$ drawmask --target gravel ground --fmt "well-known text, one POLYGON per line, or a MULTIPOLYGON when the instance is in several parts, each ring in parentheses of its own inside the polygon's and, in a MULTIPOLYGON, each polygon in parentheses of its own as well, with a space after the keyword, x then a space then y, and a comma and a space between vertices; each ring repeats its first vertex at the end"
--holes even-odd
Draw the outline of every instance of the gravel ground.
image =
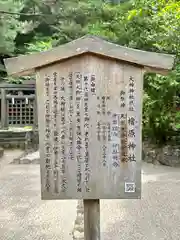
POLYGON ((76 215, 76 207, 77 203, 75 200, 67 201, 42 201, 40 197, 40 186, 39 165, 7 165, 0 172, 0 240, 72 240, 72 232, 76 215))
MULTIPOLYGON (((180 169, 161 166, 155 166, 143 163, 142 186, 142 200, 101 200, 101 240, 176 240, 180 239, 180 169)), ((40 186, 39 165, 5 165, 0 172, 0 240, 72 240, 72 232, 76 216, 76 212, 77 200, 66 201, 42 201, 40 197, 40 186)))
MULTIPOLYGON (((15 149, 17 150, 4 150, 4 154, 2 158, 0 158, 0 172, 4 167, 5 166, 6 166, 13 161, 13 159, 18 157, 21 156, 24 151, 19 149, 15 149)), ((1 176, 1 171, 0 174, 1 176)))
MULTIPOLYGON (((156 166, 143 163, 142 178, 142 200, 101 200, 100 204, 101 206, 101 239, 104 240, 180 240, 180 169, 161 166, 156 166)), ((79 240, 83 239, 83 213, 82 202, 78 201, 78 214, 76 218, 74 232, 75 240, 79 240)))
POLYGON ((143 183, 142 188, 142 200, 111 200, 101 201, 101 235, 103 240, 175 240, 180 240, 180 169, 161 166, 154 166, 150 164, 143 164, 143 172, 142 179, 143 183))

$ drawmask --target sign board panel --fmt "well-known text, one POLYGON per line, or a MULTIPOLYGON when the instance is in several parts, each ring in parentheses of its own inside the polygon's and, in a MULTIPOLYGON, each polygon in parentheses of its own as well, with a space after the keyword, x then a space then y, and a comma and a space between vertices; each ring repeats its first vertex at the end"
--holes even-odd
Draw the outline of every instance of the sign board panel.
POLYGON ((141 130, 143 79, 143 69, 113 60, 85 54, 87 55, 72 58, 63 62, 56 63, 37 70, 37 84, 38 114, 39 120, 41 183, 42 199, 110 199, 133 198, 140 198, 141 194, 141 130))

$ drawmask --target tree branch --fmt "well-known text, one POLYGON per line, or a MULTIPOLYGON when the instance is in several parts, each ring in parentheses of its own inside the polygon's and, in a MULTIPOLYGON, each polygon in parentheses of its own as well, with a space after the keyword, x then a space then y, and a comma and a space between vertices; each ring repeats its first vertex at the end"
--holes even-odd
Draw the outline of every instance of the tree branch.
POLYGON ((34 13, 22 13, 14 12, 4 11, 0 10, 0 14, 16 15, 23 16, 51 16, 51 14, 46 14, 36 13, 32 14, 34 13))

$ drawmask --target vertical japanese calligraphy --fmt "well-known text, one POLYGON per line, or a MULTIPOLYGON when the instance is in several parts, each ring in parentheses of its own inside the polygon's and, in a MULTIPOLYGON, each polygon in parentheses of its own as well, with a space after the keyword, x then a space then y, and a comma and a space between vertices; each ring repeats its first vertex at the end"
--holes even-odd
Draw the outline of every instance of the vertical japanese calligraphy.
POLYGON ((125 113, 126 114, 121 114, 120 118, 121 130, 121 162, 127 162, 128 160, 128 143, 127 128, 127 114, 125 113))
POLYGON ((135 90, 135 81, 133 77, 131 76, 130 75, 129 82, 129 92, 128 101, 129 99, 128 104, 129 102, 128 106, 128 110, 130 111, 134 111, 135 110, 134 106, 135 107, 134 103, 135 95, 134 96, 135 90))
POLYGON ((112 136, 114 137, 118 137, 119 135, 119 129, 118 120, 118 116, 115 112, 112 117, 112 136))
POLYGON ((65 78, 64 77, 60 77, 60 91, 64 92, 65 90, 65 78))
POLYGON ((135 117, 131 116, 133 117, 129 117, 128 120, 128 140, 129 138, 128 145, 128 161, 131 162, 136 162, 135 149, 136 149, 135 134, 135 117))
POLYGON ((108 138, 108 142, 112 141, 111 140, 111 123, 109 122, 107 122, 107 130, 108 138))
POLYGON ((97 96, 97 114, 99 118, 96 125, 97 140, 102 144, 102 163, 104 167, 107 165, 107 142, 110 142, 111 140, 111 125, 109 121, 104 121, 103 118, 111 115, 111 112, 109 108, 108 110, 108 103, 110 100, 110 96, 97 96))
POLYGON ((93 60, 90 67, 90 59, 99 58, 89 54, 86 58, 82 58, 81 64, 74 58, 71 65, 70 58, 53 66, 49 65, 43 69, 39 69, 37 85, 40 89, 38 93, 39 94, 38 103, 42 105, 38 107, 39 131, 41 135, 40 154, 41 154, 42 192, 43 199, 92 199, 103 198, 101 199, 131 198, 139 196, 140 186, 141 132, 141 115, 139 115, 142 95, 141 94, 142 84, 139 80, 142 74, 140 67, 137 68, 126 64, 116 62, 114 66, 109 68, 111 59, 104 61, 103 57, 96 65, 93 60), (134 193, 125 193, 125 183, 133 183, 136 187, 134 193))
POLYGON ((96 80, 95 75, 91 75, 91 91, 92 95, 96 95, 96 81, 95 83, 96 80))
POLYGON ((59 166, 58 159, 58 149, 59 151, 58 137, 59 135, 57 127, 58 123, 57 121, 58 107, 58 100, 57 77, 57 72, 54 72, 53 75, 53 103, 52 108, 53 126, 53 144, 54 162, 54 176, 55 188, 55 192, 58 193, 58 172, 59 174, 58 170, 59 166))
POLYGON ((77 176, 76 174, 77 180, 77 192, 82 192, 82 169, 81 164, 82 158, 81 154, 82 142, 82 133, 81 124, 80 107, 81 98, 82 86, 82 74, 79 72, 77 72, 76 75, 76 80, 75 78, 76 84, 76 152, 77 170, 77 176))
POLYGON ((119 167, 120 161, 119 162, 120 156, 120 136, 119 121, 119 117, 115 112, 112 116, 112 123, 111 138, 112 136, 111 143, 112 141, 111 146, 112 162, 112 166, 115 168, 119 167))
POLYGON ((49 180, 50 173, 49 175, 51 168, 51 146, 50 141, 51 137, 50 122, 51 121, 50 117, 50 98, 49 100, 50 94, 50 77, 48 76, 46 76, 45 81, 45 117, 45 169, 46 167, 45 174, 45 180, 46 178, 45 187, 47 192, 51 191, 50 190, 50 178, 49 180))
POLYGON ((131 75, 129 78, 129 90, 128 99, 129 103, 128 108, 129 112, 133 112, 129 115, 128 116, 128 161, 131 162, 135 162, 136 160, 136 156, 135 152, 136 150, 135 133, 135 127, 136 115, 132 113, 136 112, 135 111, 135 90, 136 92, 135 84, 135 80, 133 76, 131 75))
POLYGON ((106 144, 103 144, 102 147, 102 161, 104 168, 106 166, 107 162, 106 158, 107 156, 106 152, 107 148, 106 144))
POLYGON ((100 141, 101 139, 101 124, 99 120, 97 123, 97 140, 100 141))
POLYGON ((88 76, 84 76, 84 87, 85 85, 84 92, 84 131, 85 137, 84 135, 85 149, 85 160, 84 158, 85 166, 84 173, 85 177, 84 181, 85 185, 85 190, 86 192, 90 192, 89 186, 88 185, 90 176, 89 159, 89 120, 90 122, 89 113, 89 81, 88 76))
MULTIPOLYGON (((97 127, 96 125, 97 131, 97 137, 98 141, 102 141, 100 140, 106 141, 108 139, 109 142, 111 138, 110 130, 111 132, 110 126, 110 122, 98 121, 97 122, 97 127)), ((109 116, 111 115, 111 111, 107 108, 108 102, 110 100, 110 96, 101 96, 103 97, 97 96, 97 116, 98 114, 100 118, 101 117, 109 116)))
POLYGON ((74 160, 73 149, 73 130, 72 119, 74 111, 73 106, 73 74, 71 71, 68 76, 69 81, 68 82, 69 94, 68 98, 69 96, 69 110, 68 108, 69 112, 68 112, 69 130, 69 158, 70 160, 74 160))
POLYGON ((66 136, 66 120, 65 116, 66 106, 66 99, 63 93, 65 90, 65 84, 64 77, 60 77, 60 93, 59 91, 60 97, 60 122, 61 126, 60 141, 60 164, 61 182, 60 186, 62 192, 66 192, 67 187, 66 170, 66 148, 65 144, 66 136))
POLYGON ((113 143, 112 146, 112 157, 113 163, 112 164, 114 168, 119 167, 120 161, 119 163, 120 156, 119 158, 120 150, 120 144, 116 143, 113 143))
POLYGON ((124 103, 126 102, 125 99, 126 101, 125 96, 125 92, 126 91, 122 90, 120 92, 120 106, 121 108, 125 108, 126 104, 124 103))
POLYGON ((107 116, 105 115, 109 116, 111 115, 111 111, 107 108, 108 102, 109 100, 110 102, 110 96, 105 96, 99 97, 98 95, 97 100, 97 115, 103 116, 107 116))
POLYGON ((106 113, 106 97, 104 96, 103 95, 101 104, 102 110, 101 111, 102 115, 105 115, 106 113))

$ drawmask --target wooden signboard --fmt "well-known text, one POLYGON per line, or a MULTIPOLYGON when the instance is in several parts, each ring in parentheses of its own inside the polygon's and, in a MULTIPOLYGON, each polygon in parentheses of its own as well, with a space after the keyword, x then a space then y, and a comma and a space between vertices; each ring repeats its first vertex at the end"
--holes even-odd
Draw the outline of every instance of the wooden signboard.
POLYGON ((93 36, 87 36, 46 52, 5 60, 8 72, 12 75, 22 75, 36 72, 37 76, 36 82, 37 90, 39 126, 41 167, 42 199, 109 199, 132 198, 141 198, 141 132, 143 81, 143 75, 145 71, 152 71, 165 74, 173 67, 174 57, 169 55, 141 51, 123 47, 113 44, 93 36))
POLYGON ((102 58, 88 54, 59 63, 53 65, 39 70, 37 76, 37 87, 40 145, 41 167, 42 195, 43 199, 83 199, 136 198, 140 197, 141 189, 140 163, 141 157, 141 125, 142 93, 142 69, 102 58))

